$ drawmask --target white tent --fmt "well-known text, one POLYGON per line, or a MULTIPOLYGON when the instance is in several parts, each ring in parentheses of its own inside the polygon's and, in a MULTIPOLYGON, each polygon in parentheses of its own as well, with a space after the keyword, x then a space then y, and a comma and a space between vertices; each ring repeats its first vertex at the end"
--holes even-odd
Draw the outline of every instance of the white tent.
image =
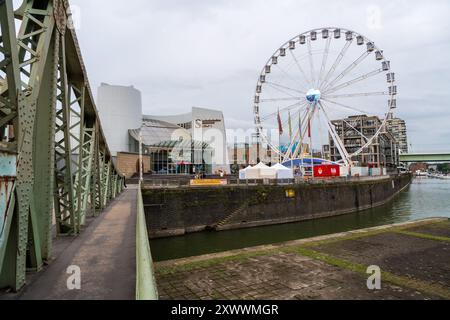
POLYGON ((277 177, 277 173, 276 169, 270 167, 261 162, 259 164, 254 167, 259 169, 260 180, 261 179, 276 179, 277 177))
POLYGON ((252 168, 253 167, 249 166, 248 167, 239 171, 239 179, 242 180, 248 179, 246 175, 247 170, 252 168))
POLYGON ((276 173, 277 179, 294 179, 294 177, 293 170, 284 166, 284 165, 279 164, 275 164, 275 165, 271 167, 276 170, 276 173))
POLYGON ((245 173, 246 179, 276 179, 276 173, 277 173, 276 169, 274 169, 262 163, 259 163, 259 164, 251 168, 246 169, 245 173))
POLYGON ((252 168, 247 168, 245 171, 245 179, 259 179, 259 169, 254 167, 250 167, 252 168))

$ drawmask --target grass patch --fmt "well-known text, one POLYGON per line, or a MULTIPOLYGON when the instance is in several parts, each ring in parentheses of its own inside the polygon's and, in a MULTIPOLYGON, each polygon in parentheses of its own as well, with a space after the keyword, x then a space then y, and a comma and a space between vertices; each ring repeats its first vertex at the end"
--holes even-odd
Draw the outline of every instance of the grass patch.
MULTIPOLYGON (((381 271, 382 281, 385 281, 401 287, 409 288, 427 294, 441 297, 445 299, 450 299, 450 291, 444 287, 424 281, 396 275, 385 271, 381 271)), ((313 259, 318 260, 337 267, 355 272, 360 274, 364 277, 369 276, 366 272, 368 266, 340 259, 327 254, 322 253, 306 248, 299 247, 301 248, 290 248, 289 252, 296 252, 296 253, 313 259)))
POLYGON ((356 233, 345 236, 327 239, 309 242, 302 245, 300 246, 303 247, 312 247, 336 243, 344 241, 361 239, 362 238, 373 236, 391 231, 393 229, 384 229, 380 230, 375 230, 366 232, 356 233))
POLYGON ((431 225, 431 226, 441 228, 450 228, 450 217, 447 221, 443 221, 439 222, 436 223, 431 225))
MULTIPOLYGON (((356 240, 367 237, 375 236, 380 234, 393 232, 396 233, 408 232, 407 229, 414 228, 422 226, 429 226, 444 227, 450 227, 450 221, 444 221, 442 222, 428 223, 424 223, 420 222, 407 226, 398 226, 382 229, 352 234, 345 236, 333 238, 322 240, 314 241, 301 245, 301 247, 312 247, 341 242, 341 241, 356 240)), ((443 237, 431 236, 434 240, 445 241, 450 238, 443 237)), ((412 231, 410 235, 414 234, 412 231)), ((416 234, 419 235, 419 233, 416 234)))
POLYGON ((268 250, 264 251, 259 251, 244 253, 223 257, 214 258, 206 260, 201 261, 187 262, 184 264, 177 265, 164 267, 156 267, 156 275, 159 276, 181 272, 185 272, 201 268, 206 268, 214 266, 222 263, 231 262, 242 261, 250 258, 264 256, 274 252, 274 250, 268 250))
POLYGON ((450 242, 450 238, 448 237, 441 236, 437 236, 429 234, 413 232, 405 230, 396 230, 395 232, 399 234, 410 236, 423 239, 432 240, 437 241, 450 242))

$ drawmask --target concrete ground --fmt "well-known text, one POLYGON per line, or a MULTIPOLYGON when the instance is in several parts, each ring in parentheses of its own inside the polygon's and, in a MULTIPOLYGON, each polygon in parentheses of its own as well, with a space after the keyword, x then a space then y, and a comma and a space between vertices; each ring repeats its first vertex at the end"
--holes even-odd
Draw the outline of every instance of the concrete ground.
POLYGON ((135 254, 137 187, 132 185, 110 203, 100 216, 92 220, 78 237, 63 237, 55 240, 54 249, 54 260, 42 271, 28 277, 28 284, 18 295, 8 294, 0 296, 0 299, 45 300, 131 300, 135 298, 135 259, 135 254), (70 276, 66 271, 69 266, 79 266, 81 273, 81 290, 68 290, 67 281, 70 276))
POLYGON ((157 263, 156 274, 160 298, 164 300, 179 299, 183 300, 208 299, 240 300, 267 299, 450 299, 450 223, 448 219, 429 219, 416 222, 386 226, 309 239, 294 241, 276 245, 265 246, 157 263), (367 285, 368 275, 367 266, 377 265, 381 270, 381 290, 368 290, 367 285))

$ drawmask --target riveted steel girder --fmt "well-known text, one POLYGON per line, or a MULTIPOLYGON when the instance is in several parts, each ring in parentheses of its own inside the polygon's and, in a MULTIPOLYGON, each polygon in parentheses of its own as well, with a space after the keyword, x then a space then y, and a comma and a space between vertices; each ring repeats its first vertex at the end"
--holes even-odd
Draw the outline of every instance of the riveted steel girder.
MULTIPOLYGON (((18 92, 20 85, 20 80, 18 50, 13 11, 13 5, 11 0, 0 1, 0 116, 0 131, 2 137, 7 130, 6 140, 2 138, 0 145, 0 161, 8 159, 15 166, 17 150, 17 140, 14 138, 17 136, 18 120, 17 114, 18 110, 18 92)), ((15 276, 16 272, 16 254, 18 238, 17 222, 16 205, 16 196, 15 192, 16 184, 16 176, 17 172, 16 168, 12 168, 11 172, 6 172, 3 167, 0 178, 1 197, 0 198, 0 266, 0 287, 7 286, 15 286, 16 280, 15 276)))
POLYGON ((16 158, 15 171, 6 185, 5 197, 0 198, 1 231, 0 236, 0 288, 8 286, 18 291, 24 284, 27 270, 39 270, 45 260, 50 261, 52 240, 51 233, 53 211, 58 234, 76 234, 80 232, 90 209, 95 216, 95 209, 101 209, 123 189, 124 178, 119 174, 112 160, 93 99, 75 31, 69 28, 70 12, 68 0, 26 0, 17 12, 13 11, 12 0, 0 0, 0 137, 5 136, 0 143, 0 156, 9 155, 16 158), (16 34, 14 16, 21 20, 20 31, 16 34))
POLYGON ((60 39, 58 83, 56 114, 56 123, 55 160, 55 211, 58 234, 77 233, 77 229, 78 223, 77 216, 72 213, 75 211, 74 198, 74 187, 72 171, 72 155, 70 125, 71 118, 70 107, 70 90, 67 71, 65 44, 65 39, 62 35, 60 39))
POLYGON ((52 17, 53 6, 51 1, 45 1, 38 10, 34 2, 28 2, 17 39, 18 40, 20 77, 22 83, 18 95, 18 125, 17 136, 18 146, 17 173, 17 183, 16 188, 18 213, 17 217, 18 237, 14 289, 20 289, 25 283, 26 262, 28 256, 30 261, 29 268, 38 269, 42 266, 41 247, 37 225, 38 221, 33 194, 35 177, 34 164, 34 144, 35 138, 34 134, 37 106, 41 91, 42 80, 46 72, 46 61, 52 40, 54 21, 52 17))
POLYGON ((78 203, 77 208, 80 219, 80 224, 84 226, 86 218, 88 207, 88 203, 91 198, 91 181, 93 173, 92 167, 94 162, 93 158, 95 147, 95 128, 85 128, 84 127, 79 160, 80 159, 79 171, 77 179, 77 189, 78 203))

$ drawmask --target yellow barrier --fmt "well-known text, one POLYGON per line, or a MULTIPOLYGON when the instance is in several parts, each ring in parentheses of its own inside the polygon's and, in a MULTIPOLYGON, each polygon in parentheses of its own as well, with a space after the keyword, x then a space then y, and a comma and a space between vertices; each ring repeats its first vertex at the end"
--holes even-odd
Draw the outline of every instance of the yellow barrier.
POLYGON ((227 180, 217 179, 194 179, 196 180, 191 180, 190 183, 191 186, 214 186, 227 185, 227 180))

